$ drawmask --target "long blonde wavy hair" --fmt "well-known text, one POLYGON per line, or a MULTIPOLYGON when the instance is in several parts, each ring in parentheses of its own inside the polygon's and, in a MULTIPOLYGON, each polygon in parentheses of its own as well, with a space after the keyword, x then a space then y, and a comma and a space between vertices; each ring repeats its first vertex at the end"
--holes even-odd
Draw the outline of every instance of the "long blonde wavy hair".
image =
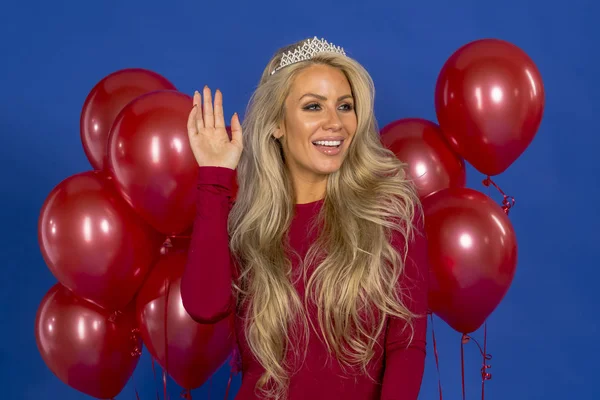
POLYGON ((303 42, 298 42, 277 51, 266 67, 249 103, 243 123, 243 152, 237 168, 238 192, 228 220, 230 249, 239 269, 238 278, 233 284, 238 309, 247 310, 244 327, 249 347, 265 371, 255 387, 264 398, 285 399, 292 369, 299 366, 295 361, 305 356, 309 331, 306 303, 311 302, 318 308, 318 330, 329 350, 344 368, 359 366, 363 372, 373 356, 377 339, 385 327, 385 315, 406 319, 410 328, 413 315, 403 304, 397 284, 403 270, 406 250, 398 253, 390 243, 394 231, 400 232, 408 243, 413 233, 411 223, 419 203, 414 187, 407 179, 402 162, 381 143, 374 114, 374 85, 367 71, 352 58, 337 54, 323 53, 311 59, 288 66, 271 75, 271 71, 278 66, 282 54, 303 42), (305 305, 301 300, 292 283, 292 264, 285 251, 289 248, 287 236, 295 211, 295 195, 290 172, 286 167, 281 145, 272 135, 284 120, 284 103, 297 73, 313 64, 327 64, 344 72, 351 86, 357 118, 357 129, 341 168, 328 176, 325 199, 314 226, 321 226, 318 237, 308 251, 303 265, 317 265, 314 274, 307 278, 305 305), (294 363, 288 363, 286 355, 292 350, 294 363))

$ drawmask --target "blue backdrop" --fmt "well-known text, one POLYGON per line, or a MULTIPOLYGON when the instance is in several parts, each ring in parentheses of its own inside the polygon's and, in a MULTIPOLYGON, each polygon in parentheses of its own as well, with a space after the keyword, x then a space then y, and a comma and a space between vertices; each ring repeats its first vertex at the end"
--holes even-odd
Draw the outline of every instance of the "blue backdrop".
MULTIPOLYGON (((61 383, 44 364, 35 345, 34 316, 43 295, 56 282, 42 260, 36 237, 39 209, 50 190, 64 178, 90 168, 79 139, 79 115, 84 99, 95 83, 109 73, 129 66, 156 70, 189 95, 206 84, 224 91, 226 114, 242 113, 267 59, 280 46, 314 34, 341 45, 368 68, 377 85, 376 114, 381 126, 403 117, 435 118, 433 91, 438 72, 449 55, 460 46, 478 38, 495 37, 510 41, 525 50, 539 67, 546 87, 546 110, 538 135, 524 155, 495 181, 518 202, 510 214, 520 245, 518 269, 510 292, 489 320, 488 349, 492 356, 492 380, 486 384, 486 399, 600 399, 594 355, 600 351, 596 285, 599 212, 589 202, 598 200, 598 138, 594 112, 598 107, 598 27, 599 3, 589 0, 562 2, 544 0, 488 2, 460 0, 400 1, 239 2, 227 1, 114 1, 7 2, 0 13, 0 114, 2 190, 0 209, 1 298, 0 317, 0 377, 3 399, 47 399, 82 400, 90 398, 61 383)), ((445 399, 460 399, 460 336, 436 318, 441 374, 445 399)), ((118 399, 135 399, 135 387, 143 400, 157 397, 150 359, 146 350, 132 379, 118 399)), ((466 347, 467 398, 479 398, 481 358, 474 343, 466 347)), ((430 341, 421 399, 437 399, 437 375, 430 341)), ((213 377, 210 399, 222 399, 229 371, 226 365, 213 377)), ((469 167, 469 186, 488 192, 479 173, 469 167)), ((193 392, 194 398, 208 398, 208 385, 193 392)), ((180 391, 169 381, 172 400, 180 391)), ((240 385, 238 376, 229 399, 240 385)))

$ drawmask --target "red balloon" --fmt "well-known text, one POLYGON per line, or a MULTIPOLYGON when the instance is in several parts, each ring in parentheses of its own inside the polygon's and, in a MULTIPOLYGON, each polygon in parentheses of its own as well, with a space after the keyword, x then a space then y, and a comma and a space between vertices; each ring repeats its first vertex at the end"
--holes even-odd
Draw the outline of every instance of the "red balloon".
POLYGON ((159 254, 161 239, 149 226, 142 221, 118 195, 101 171, 91 171, 75 175, 64 180, 53 189, 43 204, 38 223, 38 239, 42 254, 50 270, 59 281, 78 295, 109 310, 119 310, 128 304, 141 286, 151 266, 159 254))
POLYGON ((116 117, 123 107, 138 96, 157 90, 176 90, 175 86, 164 77, 154 72, 138 68, 130 68, 117 71, 105 77, 95 85, 85 100, 80 117, 80 136, 85 153, 92 167, 97 170, 102 170, 105 166, 105 160, 109 131, 116 117))
POLYGON ((451 187, 464 187, 466 180, 466 175, 464 161, 450 148, 438 126, 432 122, 422 119, 415 118, 397 120, 385 126, 381 132, 381 140, 384 146, 394 152, 399 159, 408 164, 408 174, 416 185, 420 197, 422 198, 439 190, 451 187))
POLYGON ((191 226, 195 214, 196 184, 198 165, 189 144, 187 129, 187 119, 192 106, 192 97, 176 91, 160 91, 141 96, 126 106, 116 119, 109 136, 108 159, 108 166, 122 196, 144 219, 158 231, 168 235, 181 233, 191 226))
POLYGON ((510 287, 515 273, 517 261, 517 241, 513 227, 507 215, 491 198, 475 190, 467 188, 450 188, 435 193, 423 200, 426 234, 428 239, 430 270, 429 302, 431 310, 457 331, 461 333, 469 333, 478 329, 499 304, 510 287))
POLYGON ((60 284, 56 284, 47 292, 38 309, 35 322, 35 335, 38 349, 45 363, 60 380, 71 387, 93 397, 103 399, 111 399, 121 392, 137 366, 142 347, 142 342, 137 330, 133 303, 121 313, 113 314, 79 297, 60 284))
POLYGON ((137 297, 137 315, 143 342, 150 353, 177 383, 183 388, 192 389, 199 387, 226 361, 235 344, 233 315, 215 324, 199 324, 192 319, 183 307, 180 290, 180 285, 187 257, 187 251, 171 251, 160 258, 137 297))
POLYGON ((502 173, 522 154, 532 141, 538 130, 544 110, 544 88, 541 76, 536 66, 526 53, 513 44, 498 39, 484 39, 469 43, 456 51, 445 63, 439 75, 435 90, 435 103, 438 121, 442 130, 455 151, 482 173, 492 176, 502 173))

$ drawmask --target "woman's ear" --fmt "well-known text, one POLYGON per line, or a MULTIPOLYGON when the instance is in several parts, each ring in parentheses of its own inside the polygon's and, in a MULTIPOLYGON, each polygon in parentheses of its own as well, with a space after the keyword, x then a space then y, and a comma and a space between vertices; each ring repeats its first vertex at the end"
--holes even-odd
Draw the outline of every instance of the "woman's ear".
POLYGON ((283 129, 279 125, 273 133, 273 137, 276 139, 281 139, 283 135, 283 129))

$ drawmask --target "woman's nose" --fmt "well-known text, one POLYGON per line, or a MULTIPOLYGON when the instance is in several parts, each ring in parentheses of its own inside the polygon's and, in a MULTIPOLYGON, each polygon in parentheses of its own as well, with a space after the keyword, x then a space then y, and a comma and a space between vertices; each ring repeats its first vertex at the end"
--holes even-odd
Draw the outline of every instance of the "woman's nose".
POLYGON ((334 111, 330 111, 327 116, 327 118, 323 127, 323 129, 336 131, 342 128, 342 124, 338 114, 334 111))

